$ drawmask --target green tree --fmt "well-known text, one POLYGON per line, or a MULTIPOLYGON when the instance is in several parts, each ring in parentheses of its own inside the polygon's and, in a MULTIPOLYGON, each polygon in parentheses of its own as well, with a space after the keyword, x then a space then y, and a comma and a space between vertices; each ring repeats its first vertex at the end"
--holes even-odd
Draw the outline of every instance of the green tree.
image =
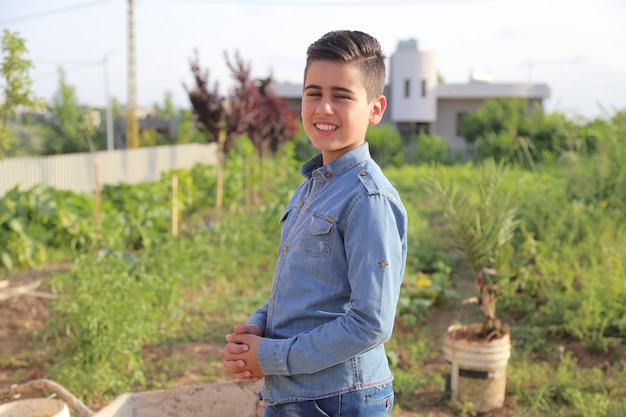
POLYGON ((580 130, 575 123, 567 119, 564 115, 557 113, 547 114, 539 104, 530 108, 527 100, 508 98, 487 100, 484 105, 476 111, 465 116, 461 122, 459 129, 462 136, 470 143, 475 144, 477 159, 484 159, 493 158, 499 161, 514 163, 522 167, 534 168, 536 162, 544 160, 554 160, 555 156, 565 151, 588 152, 596 148, 591 137, 588 141, 580 136, 580 130))
POLYGON ((96 147, 94 143, 94 138, 101 124, 101 117, 98 111, 93 110, 91 111, 87 111, 81 114, 81 118, 78 125, 78 129, 84 136, 87 141, 89 148, 90 152, 96 152, 96 147))
POLYGON ((413 164, 431 164, 435 162, 445 165, 451 165, 457 160, 450 155, 448 141, 447 140, 435 134, 434 135, 430 135, 421 130, 418 134, 411 138, 413 143, 411 145, 415 144, 413 153, 408 159, 406 155, 404 159, 413 164))
POLYGON ((176 108, 174 104, 172 92, 166 91, 164 100, 163 107, 156 103, 153 106, 154 110, 154 114, 156 117, 171 118, 178 117, 180 112, 176 108))
POLYGON ((384 124, 376 126, 371 126, 366 133, 366 140, 368 143, 372 157, 381 167, 392 166, 401 166, 404 159, 404 146, 402 137, 398 131, 389 124, 384 124))
POLYGON ((117 98, 113 97, 111 99, 111 111, 114 122, 116 118, 124 117, 122 106, 117 98))
POLYGON ((493 133, 497 135, 502 133, 506 133, 513 137, 526 135, 527 131, 526 123, 528 112, 528 104, 526 100, 503 98, 501 99, 488 100, 479 109, 465 116, 462 120, 459 127, 461 135, 470 143, 475 143, 477 139, 488 133, 493 133))
POLYGON ((3 57, 1 71, 5 83, 2 87, 3 93, 3 101, 0 105, 0 159, 15 140, 15 138, 7 131, 7 125, 9 117, 15 114, 16 107, 21 106, 35 108, 39 107, 41 103, 39 99, 35 97, 31 89, 32 83, 29 72, 33 65, 31 61, 22 57, 28 52, 24 39, 19 37, 18 33, 4 29, 1 43, 3 57))
POLYGON ((84 124, 83 110, 79 104, 75 88, 67 83, 64 70, 59 68, 59 87, 53 99, 52 107, 53 121, 49 126, 50 130, 50 135, 47 140, 45 147, 48 154, 56 154, 89 151, 89 148, 85 135, 81 128, 84 124))
POLYGON ((194 125, 193 120, 193 112, 190 110, 184 110, 180 112, 182 116, 180 123, 178 127, 178 134, 176 139, 176 143, 180 144, 193 143, 202 143, 206 142, 205 135, 197 130, 194 125))

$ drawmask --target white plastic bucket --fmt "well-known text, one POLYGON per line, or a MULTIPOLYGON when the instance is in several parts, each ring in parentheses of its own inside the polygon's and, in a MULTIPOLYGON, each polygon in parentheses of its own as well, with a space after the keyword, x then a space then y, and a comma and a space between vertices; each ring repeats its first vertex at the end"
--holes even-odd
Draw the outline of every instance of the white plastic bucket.
POLYGON ((505 337, 488 341, 481 341, 461 339, 456 339, 450 336, 457 326, 450 326, 444 340, 444 357, 448 366, 448 372, 446 376, 446 389, 449 393, 451 401, 468 402, 473 403, 475 411, 484 412, 501 407, 504 403, 506 387, 506 369, 511 350, 510 336, 506 333, 505 337))
POLYGON ((0 404, 0 417, 70 417, 69 409, 64 402, 56 399, 36 398, 32 399, 28 399, 18 400, 3 404, 0 404))

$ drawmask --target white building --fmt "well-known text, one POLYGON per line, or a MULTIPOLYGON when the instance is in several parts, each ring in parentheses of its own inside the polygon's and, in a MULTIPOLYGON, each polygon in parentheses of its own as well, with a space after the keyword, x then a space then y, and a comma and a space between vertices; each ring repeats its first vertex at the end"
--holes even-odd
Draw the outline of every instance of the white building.
MULTIPOLYGON (((448 139, 450 153, 464 153, 467 147, 465 139, 459 135, 458 128, 459 123, 465 115, 478 109, 487 99, 508 98, 526 99, 530 108, 538 104, 543 106, 543 100, 549 97, 549 87, 544 84, 516 83, 492 83, 489 74, 472 74, 468 83, 462 84, 439 84, 436 53, 429 51, 419 51, 416 40, 399 41, 397 50, 391 55, 388 69, 389 81, 384 90, 388 100, 388 106, 383 122, 392 123, 404 137, 408 137, 421 131, 448 139)), ((292 101, 294 107, 299 108, 302 89, 301 84, 275 83, 271 85, 279 96, 292 101)))

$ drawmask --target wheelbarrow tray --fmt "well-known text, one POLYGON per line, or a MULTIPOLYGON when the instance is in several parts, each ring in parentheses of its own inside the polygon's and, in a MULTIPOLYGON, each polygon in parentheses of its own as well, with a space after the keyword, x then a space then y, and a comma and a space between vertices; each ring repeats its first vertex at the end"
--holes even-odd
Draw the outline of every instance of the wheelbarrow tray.
POLYGON ((93 417, 232 417, 262 417, 264 408, 262 402, 258 400, 258 393, 262 387, 262 382, 233 381, 227 382, 204 384, 165 390, 147 391, 123 394, 117 397, 109 404, 94 414, 93 417))

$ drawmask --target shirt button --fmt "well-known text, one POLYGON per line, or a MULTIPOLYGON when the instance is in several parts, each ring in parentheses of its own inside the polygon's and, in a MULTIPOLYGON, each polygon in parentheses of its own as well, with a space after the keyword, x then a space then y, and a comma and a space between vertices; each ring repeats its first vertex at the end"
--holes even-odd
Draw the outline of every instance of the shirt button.
POLYGON ((365 176, 367 175, 367 171, 366 170, 362 170, 361 172, 360 170, 360 174, 361 176, 365 176))
POLYGON ((330 178, 332 175, 332 173, 330 172, 326 172, 325 175, 326 178, 330 178))
POLYGON ((299 202, 298 205, 299 208, 301 208, 305 205, 304 204, 303 202, 299 202))
POLYGON ((285 253, 288 251, 288 246, 286 245, 285 244, 282 248, 282 252, 285 253))
POLYGON ((384 268, 389 264, 385 261, 381 261, 380 263, 380 267, 384 268))

